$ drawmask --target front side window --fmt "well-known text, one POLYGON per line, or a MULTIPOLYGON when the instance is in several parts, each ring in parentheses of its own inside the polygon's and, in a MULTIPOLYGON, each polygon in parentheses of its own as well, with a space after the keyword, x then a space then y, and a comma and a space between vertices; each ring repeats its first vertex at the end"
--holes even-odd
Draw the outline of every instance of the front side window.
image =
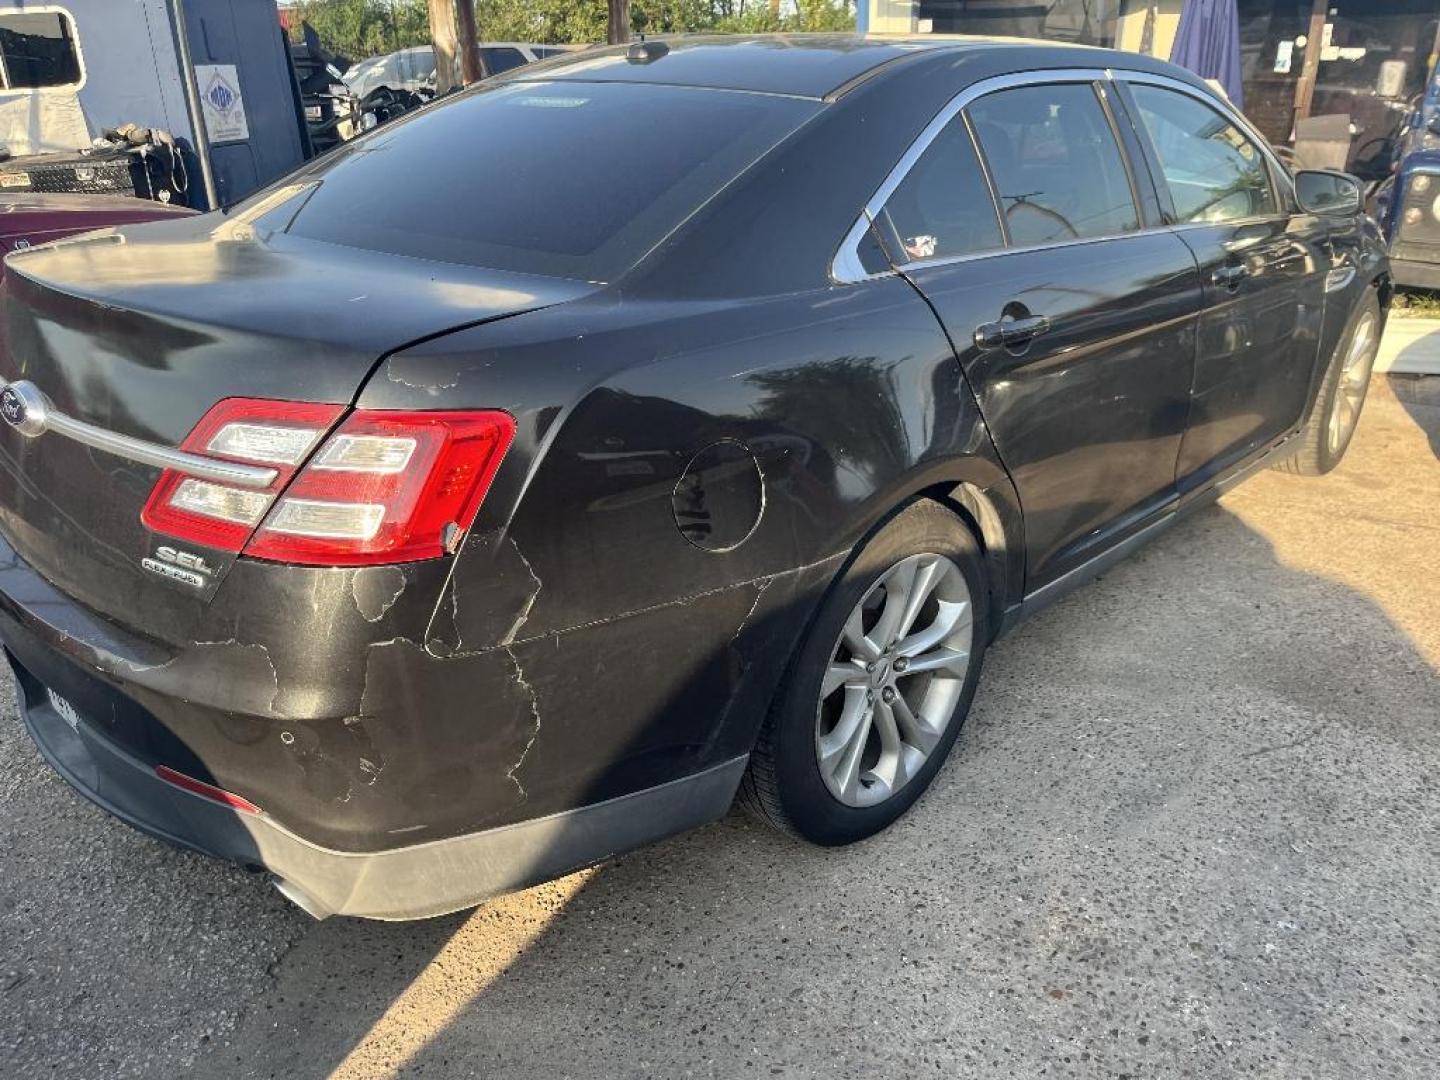
POLYGON ((1025 246, 1120 234, 1138 229, 1139 219, 1125 163, 1114 134, 1091 84, 1076 83, 1026 86, 985 95, 967 109, 995 185, 1013 245, 1025 246))
POLYGON ((1277 204, 1262 153, 1247 136, 1216 110, 1185 94, 1137 83, 1131 89, 1142 120, 1158 156, 1178 222, 1221 222, 1276 213, 1277 204))
POLYGON ((0 75, 5 90, 12 90, 77 85, 81 80, 81 68, 77 43, 69 17, 62 13, 0 13, 0 75))
POLYGON ((894 261, 901 264, 932 258, 947 258, 1002 248, 1003 238, 992 199, 968 130, 962 119, 955 118, 936 136, 887 201, 882 215, 881 230, 894 261))

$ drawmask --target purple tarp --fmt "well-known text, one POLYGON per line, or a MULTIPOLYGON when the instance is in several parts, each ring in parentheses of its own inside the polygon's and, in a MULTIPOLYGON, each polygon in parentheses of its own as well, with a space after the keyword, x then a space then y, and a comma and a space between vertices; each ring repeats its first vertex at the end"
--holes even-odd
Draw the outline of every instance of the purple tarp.
POLYGON ((1183 0, 1182 13, 1170 57, 1171 61, 1188 69, 1203 78, 1217 80, 1236 108, 1243 108, 1243 97, 1237 8, 1236 0, 1183 0))

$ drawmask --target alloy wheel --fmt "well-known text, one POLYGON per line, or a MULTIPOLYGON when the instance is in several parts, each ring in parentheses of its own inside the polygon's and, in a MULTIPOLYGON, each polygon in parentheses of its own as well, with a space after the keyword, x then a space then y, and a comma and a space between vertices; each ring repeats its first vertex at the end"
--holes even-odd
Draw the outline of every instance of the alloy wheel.
POLYGON ((1367 312, 1356 327, 1343 361, 1327 426, 1327 447, 1332 454, 1337 453, 1348 441, 1357 423, 1368 385, 1377 345, 1376 320, 1374 315, 1367 312))
POLYGON ((818 766, 826 787, 838 801, 853 807, 875 806, 891 797, 920 772, 952 723, 969 668, 973 641, 973 610, 968 584, 956 563, 941 554, 923 553, 900 560, 876 581, 852 610, 833 651, 821 686, 815 741, 818 766))

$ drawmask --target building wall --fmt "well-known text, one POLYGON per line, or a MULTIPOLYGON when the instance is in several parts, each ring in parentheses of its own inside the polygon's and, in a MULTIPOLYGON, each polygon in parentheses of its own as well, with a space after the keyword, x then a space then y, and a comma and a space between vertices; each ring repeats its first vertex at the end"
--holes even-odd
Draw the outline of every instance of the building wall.
POLYGON ((293 96, 291 68, 273 0, 184 0, 193 60, 198 65, 235 65, 247 115, 249 136, 246 140, 213 146, 211 157, 215 167, 218 192, 222 203, 232 202, 287 173, 303 162, 305 153, 293 96))
POLYGON ((916 16, 919 0, 869 0, 859 5, 868 20, 868 26, 861 24, 860 29, 878 33, 897 33, 904 34, 915 33, 918 29, 916 16))
POLYGON ((1169 57, 1180 21, 1182 0, 1124 0, 1118 20, 1113 47, 1160 57, 1169 57), (1146 48, 1147 25, 1150 40, 1146 48))
MULTIPOLYGON (((1350 165, 1358 171, 1387 168, 1388 143, 1414 95, 1420 92, 1433 65, 1440 14, 1440 0, 1321 0, 1326 29, 1317 42, 1308 40, 1316 0, 1237 0, 1246 114, 1275 143, 1288 143, 1293 136, 1298 85, 1308 51, 1319 53, 1310 115, 1346 114, 1355 130, 1350 165)), ((861 0, 861 25, 876 31, 907 33, 937 32, 1017 35, 1114 47, 1169 58, 1185 0, 936 0, 861 0)))

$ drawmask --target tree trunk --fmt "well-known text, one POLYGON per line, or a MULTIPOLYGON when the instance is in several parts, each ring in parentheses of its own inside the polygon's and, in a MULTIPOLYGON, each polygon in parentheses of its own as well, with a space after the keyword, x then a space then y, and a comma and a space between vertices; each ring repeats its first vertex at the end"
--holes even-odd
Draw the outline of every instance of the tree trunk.
POLYGON ((453 0, 428 0, 428 12, 436 63, 436 95, 442 95, 456 88, 459 84, 456 60, 457 54, 456 31, 453 0))
POLYGON ((475 0, 458 0, 456 10, 457 44, 461 59, 461 77, 464 85, 469 86, 489 74, 478 47, 477 31, 474 4, 475 0))
POLYGON ((1295 124, 1309 117, 1321 54, 1321 41, 1329 7, 1328 0, 1314 0, 1300 76, 1296 84, 1294 98, 1294 108, 1291 135, 1293 140, 1295 132, 1295 124))
POLYGON ((627 43, 631 40, 630 17, 630 7, 629 0, 607 0, 608 8, 608 30, 607 39, 610 44, 620 44, 627 43))

